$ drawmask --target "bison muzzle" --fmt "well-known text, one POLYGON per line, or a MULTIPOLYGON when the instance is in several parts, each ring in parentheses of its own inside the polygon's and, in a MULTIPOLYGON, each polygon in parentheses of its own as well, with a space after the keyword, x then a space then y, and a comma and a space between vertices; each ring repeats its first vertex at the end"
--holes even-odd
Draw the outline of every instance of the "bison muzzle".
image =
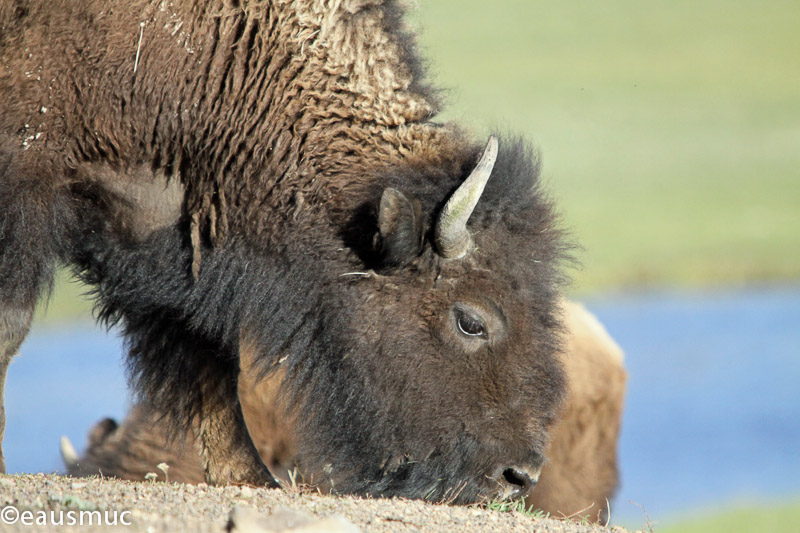
POLYGON ((369 0, 271 2, 240 0, 125 0, 111 4, 100 0, 10 0, 0 6, 0 379, 27 333, 36 301, 49 289, 56 263, 64 263, 93 288, 99 320, 119 325, 127 341, 130 380, 143 401, 164 414, 166 427, 189 429, 197 434, 206 478, 210 483, 276 484, 250 439, 236 392, 242 352, 251 353, 259 376, 284 373, 280 394, 305 437, 297 450, 299 460, 337 492, 463 502, 525 495, 537 481, 551 427, 565 392, 558 307, 564 245, 551 204, 539 188, 537 157, 520 141, 507 137, 478 144, 455 125, 432 122, 438 110, 437 92, 427 84, 396 2, 369 0))

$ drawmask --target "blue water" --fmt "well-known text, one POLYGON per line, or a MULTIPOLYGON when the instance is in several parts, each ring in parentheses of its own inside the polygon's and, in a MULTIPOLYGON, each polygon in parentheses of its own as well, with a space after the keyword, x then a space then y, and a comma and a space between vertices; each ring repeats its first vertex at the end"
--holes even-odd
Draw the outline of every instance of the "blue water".
POLYGON ((59 451, 59 440, 62 435, 67 435, 79 451, 85 447, 88 430, 101 418, 108 416, 118 419, 124 417, 130 405, 126 382, 122 368, 122 343, 118 336, 90 323, 75 327, 54 329, 34 327, 10 366, 7 378, 5 396, 7 422, 3 444, 7 465, 7 472, 49 472, 59 470, 63 467, 59 451))
POLYGON ((586 302, 626 352, 629 383, 620 448, 622 482, 613 511, 621 521, 640 525, 644 522, 639 504, 656 520, 705 508, 740 504, 753 505, 800 496, 800 287, 767 289, 720 292, 668 292, 609 297, 586 302))
MULTIPOLYGON (((655 522, 703 508, 736 504, 758 504, 778 499, 800 497, 800 286, 717 292, 655 292, 606 296, 586 302, 625 351, 629 383, 620 449, 622 484, 612 509, 612 521, 636 527, 645 523, 640 504, 655 522)), ((90 325, 71 329, 34 329, 9 371, 6 393, 8 419, 4 444, 9 472, 53 471, 61 468, 57 440, 67 434, 80 450, 85 444, 87 430, 103 416, 122 417, 130 404, 121 366, 121 342, 113 335, 90 325)))

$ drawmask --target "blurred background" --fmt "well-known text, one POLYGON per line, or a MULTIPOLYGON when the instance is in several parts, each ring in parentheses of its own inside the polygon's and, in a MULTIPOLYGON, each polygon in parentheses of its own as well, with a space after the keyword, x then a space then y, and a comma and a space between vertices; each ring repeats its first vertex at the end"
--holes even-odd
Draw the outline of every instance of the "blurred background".
MULTIPOLYGON (((800 4, 795 0, 674 0, 582 2, 439 0, 421 0, 410 21, 419 31, 423 55, 430 59, 431 79, 446 89, 447 109, 442 118, 463 122, 481 135, 495 128, 523 133, 542 151, 544 179, 561 208, 565 225, 582 247, 570 294, 588 305, 626 352, 629 386, 620 450, 622 482, 612 509, 612 523, 636 529, 652 526, 659 531, 759 531, 800 529, 800 4)), ((46 314, 41 314, 9 373, 6 392, 8 420, 5 447, 9 472, 59 470, 58 438, 66 433, 80 450, 90 426, 103 416, 123 417, 128 404, 118 338, 92 325, 88 303, 79 296, 82 289, 62 276, 46 314)))

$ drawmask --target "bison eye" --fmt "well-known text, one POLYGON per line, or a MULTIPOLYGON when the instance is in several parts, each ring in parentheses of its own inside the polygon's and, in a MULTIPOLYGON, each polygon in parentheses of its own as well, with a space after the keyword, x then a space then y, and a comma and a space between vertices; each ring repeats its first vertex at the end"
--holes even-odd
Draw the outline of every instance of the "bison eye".
POLYGON ((457 325, 460 332, 466 336, 475 337, 486 337, 486 330, 483 322, 479 319, 463 311, 457 311, 457 325))

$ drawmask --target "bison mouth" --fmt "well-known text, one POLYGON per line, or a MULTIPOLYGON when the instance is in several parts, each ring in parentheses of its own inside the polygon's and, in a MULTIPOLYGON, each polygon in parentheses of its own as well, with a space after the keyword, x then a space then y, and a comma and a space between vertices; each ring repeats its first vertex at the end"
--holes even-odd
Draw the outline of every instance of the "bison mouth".
POLYGON ((334 492, 365 494, 376 497, 397 497, 453 504, 467 504, 514 500, 527 497, 535 487, 539 479, 544 461, 540 454, 534 454, 534 460, 518 463, 502 461, 499 466, 489 467, 468 463, 462 455, 455 462, 445 461, 435 453, 424 460, 415 461, 403 456, 383 465, 380 471, 370 476, 355 475, 343 476, 332 473, 330 489, 334 492))
MULTIPOLYGON (((373 492, 376 496, 387 497, 395 496, 421 499, 452 504, 466 504, 496 501, 509 501, 527 497, 536 486, 542 470, 542 466, 528 466, 500 467, 491 475, 485 475, 475 478, 441 477, 425 480, 423 476, 414 475, 411 471, 415 468, 411 466, 397 470, 386 488, 373 492)), ((418 466, 420 470, 425 466, 418 466)))

